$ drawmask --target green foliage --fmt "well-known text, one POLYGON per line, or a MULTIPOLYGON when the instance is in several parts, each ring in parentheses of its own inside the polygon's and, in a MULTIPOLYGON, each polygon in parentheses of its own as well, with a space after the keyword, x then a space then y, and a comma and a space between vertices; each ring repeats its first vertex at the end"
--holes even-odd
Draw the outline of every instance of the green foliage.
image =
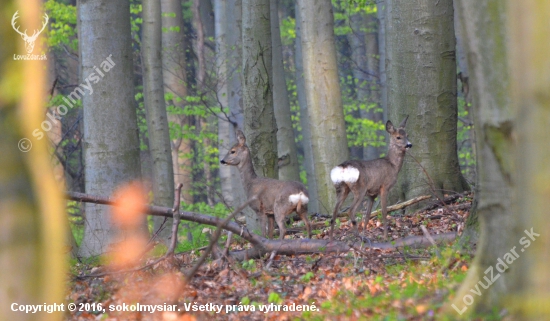
POLYGON ((291 46, 296 38, 296 22, 294 18, 290 17, 283 18, 285 19, 280 20, 280 24, 281 40, 283 45, 286 46, 291 46))
POLYGON ((283 300, 279 294, 275 292, 271 292, 270 294, 269 292, 268 301, 269 303, 280 304, 282 304, 283 300))
POLYGON ((252 259, 250 259, 250 260, 242 262, 242 268, 244 269, 252 272, 256 270, 256 264, 254 260, 252 259))
POLYGON ((63 4, 54 0, 49 0, 44 3, 44 9, 48 14, 50 19, 48 24, 47 39, 48 46, 52 48, 62 48, 63 46, 68 47, 71 51, 76 52, 78 51, 78 40, 76 35, 77 15, 77 11, 75 6, 63 4))
POLYGON ((301 277, 301 280, 307 283, 308 282, 315 276, 313 272, 310 271, 308 272, 301 277))
POLYGON ((468 110, 471 108, 470 104, 466 105, 463 97, 459 96, 458 99, 458 115, 459 119, 457 123, 457 151, 462 174, 472 182, 474 179, 476 162, 473 147, 473 138, 474 132, 473 125, 469 124, 471 117, 468 110))
MULTIPOLYGON (((208 234, 203 233, 204 228, 209 228, 212 232, 216 229, 213 226, 195 223, 194 222, 182 221, 179 231, 179 242, 175 252, 182 252, 191 250, 208 245, 210 239, 208 234)), ((216 217, 225 217, 231 212, 222 203, 216 203, 213 207, 203 202, 198 202, 193 204, 189 204, 182 202, 180 207, 181 211, 194 212, 216 217)), ((220 238, 223 240, 224 237, 220 238)))

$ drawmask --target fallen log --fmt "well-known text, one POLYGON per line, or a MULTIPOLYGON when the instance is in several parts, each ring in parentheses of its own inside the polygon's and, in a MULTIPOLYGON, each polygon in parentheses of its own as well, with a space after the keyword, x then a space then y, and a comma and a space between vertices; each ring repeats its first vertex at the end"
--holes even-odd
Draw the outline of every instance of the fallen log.
MULTIPOLYGON (((411 236, 382 243, 373 243, 361 241, 349 243, 317 239, 287 239, 283 240, 275 239, 268 239, 250 232, 247 228, 233 221, 225 222, 223 218, 214 217, 194 212, 180 211, 180 220, 186 220, 212 226, 218 226, 239 236, 253 245, 251 249, 230 252, 229 254, 237 260, 241 260, 260 257, 275 250, 280 255, 314 254, 317 253, 341 253, 349 251, 353 249, 360 252, 370 248, 375 249, 389 249, 406 246, 415 248, 431 246, 430 241, 424 236, 411 236)), ((107 205, 116 206, 115 199, 96 196, 92 196, 84 193, 68 192, 66 198, 71 200, 85 202, 107 205)), ((157 206, 148 206, 145 211, 145 214, 156 216, 170 217, 174 217, 172 208, 157 206)), ((457 233, 443 233, 445 234, 433 235, 433 239, 437 242, 449 242, 455 239, 457 233)))

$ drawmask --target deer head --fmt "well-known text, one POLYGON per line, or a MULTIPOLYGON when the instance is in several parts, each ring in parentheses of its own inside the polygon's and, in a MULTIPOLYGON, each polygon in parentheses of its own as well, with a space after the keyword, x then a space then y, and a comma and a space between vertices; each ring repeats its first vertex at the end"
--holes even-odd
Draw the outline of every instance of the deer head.
POLYGON ((408 115, 400 124, 398 128, 395 128, 391 121, 388 120, 386 124, 386 130, 390 135, 390 148, 394 148, 402 152, 403 152, 412 147, 412 143, 408 142, 408 136, 405 130, 406 123, 408 119, 408 115))
POLYGON ((44 14, 44 20, 42 28, 39 30, 35 30, 31 37, 26 34, 27 29, 25 32, 21 32, 17 26, 16 25, 16 21, 18 17, 18 11, 16 11, 16 12, 13 16, 11 22, 13 29, 18 33, 19 33, 25 42, 25 47, 26 51, 30 54, 34 49, 35 42, 37 38, 45 28, 49 20, 48 14, 44 14))
POLYGON ((227 165, 238 166, 242 166, 244 162, 248 161, 249 157, 249 150, 246 144, 246 138, 241 130, 237 130, 236 133, 237 140, 238 142, 229 150, 227 154, 221 161, 222 164, 227 165))

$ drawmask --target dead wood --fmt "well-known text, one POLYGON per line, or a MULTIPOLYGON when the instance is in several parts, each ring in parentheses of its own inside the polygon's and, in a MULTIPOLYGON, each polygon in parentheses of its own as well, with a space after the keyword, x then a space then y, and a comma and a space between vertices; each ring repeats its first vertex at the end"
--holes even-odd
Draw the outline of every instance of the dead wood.
MULTIPOLYGON (((250 232, 247 228, 233 221, 228 221, 222 218, 214 217, 198 213, 184 211, 180 211, 180 219, 207 225, 220 227, 237 235, 253 245, 251 249, 230 252, 229 255, 235 259, 241 261, 246 259, 257 258, 274 251, 281 255, 313 254, 318 253, 341 253, 349 251, 353 249, 360 252, 370 248, 373 249, 391 249, 406 246, 415 248, 431 246, 431 242, 424 236, 410 236, 383 243, 367 243, 358 241, 349 244, 342 242, 317 239, 268 239, 250 232)), ((66 198, 77 201, 108 205, 115 205, 114 199, 89 195, 82 193, 72 192, 68 192, 66 198)), ((173 208, 157 206, 147 206, 145 213, 154 216, 173 217, 173 208)), ((437 242, 444 243, 453 241, 456 236, 456 232, 434 235, 431 237, 437 242)))

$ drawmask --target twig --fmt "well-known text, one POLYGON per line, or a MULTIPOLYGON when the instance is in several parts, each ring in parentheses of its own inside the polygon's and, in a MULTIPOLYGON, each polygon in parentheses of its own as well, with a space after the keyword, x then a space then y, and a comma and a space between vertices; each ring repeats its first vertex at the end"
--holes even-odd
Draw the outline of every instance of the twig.
POLYGON ((175 192, 174 205, 172 210, 173 214, 172 237, 171 241, 170 246, 165 255, 166 256, 173 256, 177 243, 177 238, 178 230, 180 219, 180 214, 179 210, 180 206, 181 190, 184 184, 180 183, 177 187, 175 192))
POLYGON ((187 275, 186 277, 185 277, 187 281, 190 281, 211 252, 214 246, 217 242, 222 232, 223 228, 233 217, 239 213, 245 208, 252 202, 256 200, 256 197, 252 197, 246 202, 238 208, 222 222, 218 224, 216 231, 213 236, 208 247, 195 265, 187 275))
POLYGON ((426 237, 434 247, 436 252, 436 255, 439 257, 437 258, 441 258, 441 255, 438 249, 438 247, 434 240, 430 234, 427 229, 424 225, 422 225, 420 226, 423 232, 426 237))
POLYGON ((268 262, 266 266, 265 267, 266 270, 268 270, 273 262, 273 260, 276 254, 276 251, 272 251, 268 262))
POLYGON ((435 189, 435 184, 430 176, 422 164, 409 152, 407 154, 418 164, 430 182, 429 186, 434 196, 441 202, 444 207, 445 205, 444 201, 439 197, 439 196, 435 189))
MULTIPOLYGON (((404 202, 400 203, 387 207, 387 211, 388 213, 394 211, 399 210, 411 205, 430 198, 432 196, 428 195, 422 195, 424 196, 419 196, 404 202)), ((381 213, 380 209, 373 212, 372 212, 369 219, 381 213)))

